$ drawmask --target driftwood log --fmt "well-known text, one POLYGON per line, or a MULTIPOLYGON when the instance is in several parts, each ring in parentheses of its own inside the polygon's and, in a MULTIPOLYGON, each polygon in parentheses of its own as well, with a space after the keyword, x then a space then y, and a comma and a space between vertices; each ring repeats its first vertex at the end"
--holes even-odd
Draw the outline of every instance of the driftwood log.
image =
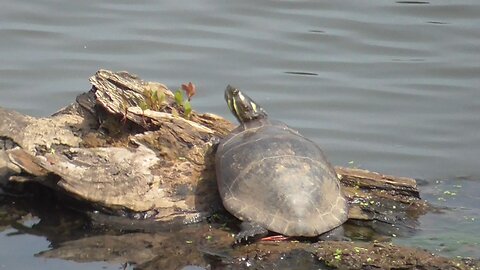
MULTIPOLYGON (((89 79, 93 85, 91 90, 78 96, 75 102, 48 118, 34 118, 0 107, 0 185, 7 189, 26 182, 38 183, 65 197, 72 198, 104 213, 126 217, 130 220, 142 220, 162 224, 194 223, 222 210, 217 191, 213 161, 215 142, 233 129, 234 125, 221 117, 207 113, 188 112, 165 85, 153 82, 146 82, 128 73, 101 70, 89 79)), ((370 226, 388 236, 415 229, 418 216, 426 212, 429 206, 421 199, 414 179, 384 175, 360 169, 336 167, 345 194, 350 204, 349 215, 350 223, 370 226), (376 226, 381 223, 388 226, 376 226)))

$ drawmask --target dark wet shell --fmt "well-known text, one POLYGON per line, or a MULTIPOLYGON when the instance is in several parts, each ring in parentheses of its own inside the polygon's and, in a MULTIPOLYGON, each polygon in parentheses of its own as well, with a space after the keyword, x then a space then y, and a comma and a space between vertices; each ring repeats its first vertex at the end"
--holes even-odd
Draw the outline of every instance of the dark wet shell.
POLYGON ((290 236, 315 236, 330 230, 342 224, 347 218, 347 204, 341 192, 338 179, 332 166, 328 163, 319 147, 315 144, 280 122, 271 122, 265 119, 249 123, 249 127, 245 129, 240 126, 221 142, 218 148, 216 156, 216 166, 219 191, 226 209, 241 220, 253 221, 272 231, 290 236))

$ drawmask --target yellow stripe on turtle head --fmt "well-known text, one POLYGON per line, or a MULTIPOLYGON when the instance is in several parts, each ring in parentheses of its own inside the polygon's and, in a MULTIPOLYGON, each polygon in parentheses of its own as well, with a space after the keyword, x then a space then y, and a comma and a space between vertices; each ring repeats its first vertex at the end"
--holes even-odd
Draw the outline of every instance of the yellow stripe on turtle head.
POLYGON ((227 105, 230 110, 234 109, 232 107, 232 100, 231 99, 227 99, 227 105))
POLYGON ((250 102, 250 104, 254 112, 257 112, 257 106, 254 102, 250 102))
POLYGON ((241 93, 243 92, 238 91, 238 96, 242 102, 245 102, 245 98, 243 94, 241 93))
POLYGON ((237 103, 235 99, 234 98, 232 104, 233 102, 233 108, 236 114, 238 115, 239 112, 237 107, 237 103))

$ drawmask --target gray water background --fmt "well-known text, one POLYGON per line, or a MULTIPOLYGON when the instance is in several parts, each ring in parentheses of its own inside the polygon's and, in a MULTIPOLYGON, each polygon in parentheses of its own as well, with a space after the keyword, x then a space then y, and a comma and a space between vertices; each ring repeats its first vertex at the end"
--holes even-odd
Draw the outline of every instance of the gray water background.
MULTIPOLYGON (((242 89, 264 107, 272 117, 284 121, 321 145, 334 165, 355 166, 384 173, 420 179, 422 197, 438 206, 447 207, 442 213, 428 214, 420 219, 420 229, 413 237, 397 238, 396 243, 425 248, 447 256, 480 256, 480 78, 480 1, 473 0, 445 1, 222 1, 50 1, 0 0, 0 106, 36 116, 47 116, 73 101, 76 95, 91 88, 87 79, 100 68, 130 71, 148 80, 161 81, 174 90, 182 83, 193 81, 197 86, 197 94, 191 103, 196 111, 217 113, 233 121, 223 99, 224 87, 230 83, 242 89)), ((48 241, 40 237, 26 235, 8 236, 14 229, 0 232, 0 269, 27 269, 34 264, 37 269, 83 269, 85 265, 62 261, 34 258, 33 254, 48 247, 48 241)), ((91 269, 111 266, 91 263, 87 265, 91 269)))

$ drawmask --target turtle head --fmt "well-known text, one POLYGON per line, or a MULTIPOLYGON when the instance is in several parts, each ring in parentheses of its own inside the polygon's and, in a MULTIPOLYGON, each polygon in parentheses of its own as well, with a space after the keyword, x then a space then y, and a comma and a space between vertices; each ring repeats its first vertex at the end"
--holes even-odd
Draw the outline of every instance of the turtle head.
POLYGON ((225 91, 225 98, 227 102, 228 106, 230 110, 238 120, 241 124, 257 119, 266 118, 267 114, 264 110, 249 97, 241 92, 240 90, 230 85, 228 85, 225 91))

